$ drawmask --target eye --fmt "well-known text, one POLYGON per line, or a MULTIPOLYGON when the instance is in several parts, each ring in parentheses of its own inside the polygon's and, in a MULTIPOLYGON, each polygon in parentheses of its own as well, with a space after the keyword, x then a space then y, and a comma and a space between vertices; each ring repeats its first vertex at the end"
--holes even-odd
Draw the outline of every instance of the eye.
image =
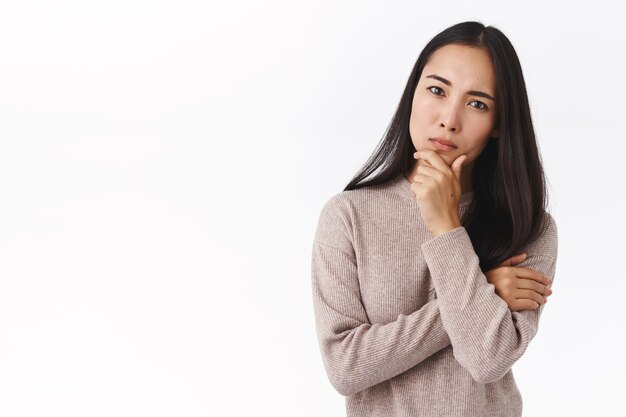
POLYGON ((436 89, 442 91, 440 87, 435 86, 431 86, 426 89, 432 92, 436 95, 440 96, 440 94, 438 94, 431 89, 436 89))
POLYGON ((487 110, 488 108, 488 106, 482 102, 478 101, 473 101, 470 103, 478 103, 478 106, 473 106, 471 107, 475 107, 481 110, 487 110))

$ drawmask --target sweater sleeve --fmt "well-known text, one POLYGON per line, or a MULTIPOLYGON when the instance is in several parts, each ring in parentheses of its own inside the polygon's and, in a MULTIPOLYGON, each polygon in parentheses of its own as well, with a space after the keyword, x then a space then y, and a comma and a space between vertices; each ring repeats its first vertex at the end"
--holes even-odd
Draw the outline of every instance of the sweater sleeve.
POLYGON ((416 311, 407 315, 400 314, 394 322, 371 324, 360 296, 358 269, 354 250, 350 237, 349 221, 334 205, 333 199, 322 209, 312 252, 312 288, 317 335, 325 369, 332 385, 342 395, 349 396, 387 380, 409 369, 450 344, 450 340, 443 326, 439 312, 439 300, 433 299, 416 311))
MULTIPOLYGON (((541 305, 536 309, 511 312, 506 302, 495 293, 495 286, 489 283, 479 266, 479 259, 465 228, 461 226, 438 236, 421 245, 438 296, 441 319, 453 346, 453 353, 458 362, 465 367, 476 381, 484 384, 496 381, 503 377, 523 354, 538 330, 539 319, 545 306, 541 305)), ((535 270, 553 280, 555 274, 557 255, 557 230, 555 221, 547 211, 548 226, 540 238, 520 251, 529 254, 524 262, 514 265, 535 270)))

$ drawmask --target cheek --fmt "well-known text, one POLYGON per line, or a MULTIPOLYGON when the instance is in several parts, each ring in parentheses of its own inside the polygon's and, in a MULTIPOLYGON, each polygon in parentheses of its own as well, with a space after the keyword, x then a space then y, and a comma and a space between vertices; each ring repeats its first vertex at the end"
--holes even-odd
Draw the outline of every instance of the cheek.
POLYGON ((485 116, 482 120, 482 122, 480 125, 481 135, 484 137, 489 136, 489 135, 495 127, 495 114, 491 112, 485 116))
POLYGON ((472 147, 477 148, 482 150, 486 144, 489 139, 489 136, 493 129, 493 121, 490 117, 487 121, 487 119, 480 120, 475 123, 466 126, 467 130, 466 132, 469 139, 471 138, 472 147))
POLYGON ((481 154, 488 143, 489 139, 488 135, 489 131, 488 131, 480 136, 473 139, 471 144, 467 151, 468 157, 468 162, 473 161, 481 154))
POLYGON ((414 111, 420 115, 420 120, 428 121, 434 118, 435 112, 435 105, 429 100, 422 98, 417 100, 414 104, 414 111))
POLYGON ((414 129, 420 129, 431 124, 435 118, 435 110, 433 105, 426 100, 417 99, 413 103, 411 117, 411 127, 414 129))

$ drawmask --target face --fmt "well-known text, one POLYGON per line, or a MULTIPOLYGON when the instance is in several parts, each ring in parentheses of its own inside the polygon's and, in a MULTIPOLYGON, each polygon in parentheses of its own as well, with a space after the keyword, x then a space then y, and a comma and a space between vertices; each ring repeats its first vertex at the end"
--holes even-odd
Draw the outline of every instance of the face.
POLYGON ((494 70, 488 53, 484 50, 466 46, 450 44, 437 49, 432 55, 423 70, 414 94, 409 127, 411 139, 416 150, 425 149, 435 150, 450 166, 457 157, 466 154, 467 158, 463 165, 463 172, 471 172, 475 160, 485 147, 490 137, 499 135, 494 126, 497 118, 495 101, 487 97, 496 98, 496 82, 494 70), (457 147, 445 149, 439 146, 432 140, 436 138, 447 139, 457 147))

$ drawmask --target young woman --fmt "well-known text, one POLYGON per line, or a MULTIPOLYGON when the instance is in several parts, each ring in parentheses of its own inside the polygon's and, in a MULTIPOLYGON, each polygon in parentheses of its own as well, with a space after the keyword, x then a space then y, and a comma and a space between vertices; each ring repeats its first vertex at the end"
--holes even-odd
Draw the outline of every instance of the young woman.
POLYGON ((325 369, 334 388, 346 398, 347 416, 481 416, 522 416, 522 400, 511 370, 538 331, 538 324, 555 272, 557 256, 557 231, 554 219, 546 210, 545 180, 533 129, 525 84, 517 54, 507 37, 499 30, 474 21, 453 25, 433 38, 418 57, 396 112, 382 142, 367 163, 343 191, 328 199, 321 212, 312 251, 312 286, 317 333, 325 369))

